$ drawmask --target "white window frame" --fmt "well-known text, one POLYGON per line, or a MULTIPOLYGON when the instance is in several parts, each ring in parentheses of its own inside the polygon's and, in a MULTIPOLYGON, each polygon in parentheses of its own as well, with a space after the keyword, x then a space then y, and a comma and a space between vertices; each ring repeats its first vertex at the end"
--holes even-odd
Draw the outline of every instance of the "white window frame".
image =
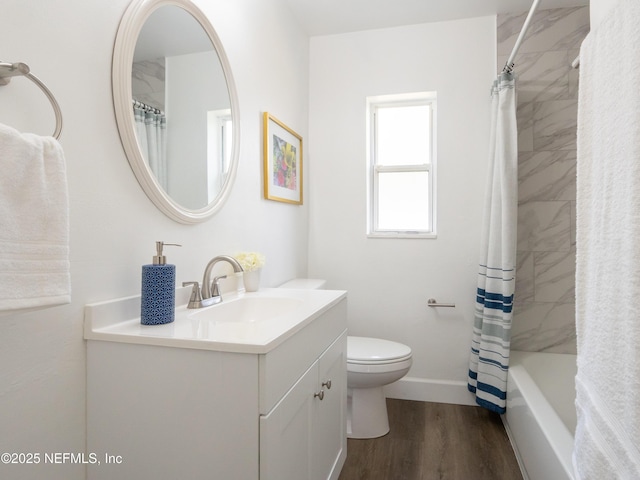
POLYGON ((227 133, 228 125, 232 120, 231 109, 215 110, 207 111, 207 169, 208 201, 212 202, 222 189, 226 180, 229 168, 232 145, 227 140, 227 133))
POLYGON ((437 98, 436 92, 419 92, 415 93, 367 97, 367 218, 367 237, 372 238, 424 238, 429 239, 437 237, 436 228, 437 223, 436 214, 436 184, 436 180, 437 98), (423 164, 409 165, 377 165, 376 148, 377 131, 376 116, 378 108, 404 106, 416 106, 418 105, 429 105, 431 114, 431 128, 430 137, 431 141, 429 157, 423 164), (386 230, 378 228, 378 174, 388 172, 429 172, 429 212, 430 224, 428 230, 386 230))

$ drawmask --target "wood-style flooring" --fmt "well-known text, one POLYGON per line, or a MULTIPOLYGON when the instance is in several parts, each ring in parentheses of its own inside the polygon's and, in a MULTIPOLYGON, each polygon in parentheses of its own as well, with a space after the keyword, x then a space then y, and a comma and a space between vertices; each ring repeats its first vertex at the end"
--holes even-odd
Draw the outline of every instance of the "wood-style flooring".
POLYGON ((390 428, 390 433, 377 439, 348 439, 346 462, 338 480, 523 480, 500 416, 480 407, 387 399, 390 428))

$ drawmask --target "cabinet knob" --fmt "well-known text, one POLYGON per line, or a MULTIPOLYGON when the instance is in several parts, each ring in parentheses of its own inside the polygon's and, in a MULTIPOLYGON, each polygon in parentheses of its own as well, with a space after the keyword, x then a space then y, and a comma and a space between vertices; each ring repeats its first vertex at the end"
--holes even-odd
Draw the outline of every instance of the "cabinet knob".
POLYGON ((324 386, 325 388, 326 385, 327 389, 331 389, 332 383, 330 379, 322 383, 323 388, 324 386))
POLYGON ((317 397, 322 401, 324 398, 324 390, 321 390, 321 391, 314 394, 314 398, 317 397))

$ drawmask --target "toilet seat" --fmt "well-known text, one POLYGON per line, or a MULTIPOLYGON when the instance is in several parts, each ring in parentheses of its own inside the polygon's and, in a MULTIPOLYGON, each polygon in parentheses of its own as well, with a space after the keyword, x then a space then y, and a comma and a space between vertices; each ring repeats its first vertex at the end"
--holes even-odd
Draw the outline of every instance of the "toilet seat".
POLYGON ((412 366, 412 358, 410 357, 400 361, 381 363, 376 363, 364 364, 348 362, 347 365, 348 374, 356 373, 375 374, 383 374, 401 371, 406 369, 407 370, 412 366))
POLYGON ((348 336, 347 357, 347 363, 351 365, 381 365, 401 363, 411 359, 412 355, 411 349, 406 345, 391 341, 377 338, 361 337, 348 336))

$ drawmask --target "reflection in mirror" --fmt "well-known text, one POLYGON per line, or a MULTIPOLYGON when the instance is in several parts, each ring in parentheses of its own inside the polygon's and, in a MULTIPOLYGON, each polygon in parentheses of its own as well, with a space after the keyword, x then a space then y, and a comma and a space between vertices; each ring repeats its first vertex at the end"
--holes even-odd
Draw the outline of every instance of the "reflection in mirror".
POLYGON ((223 183, 225 174, 223 157, 225 134, 231 127, 229 96, 222 67, 209 39, 195 19, 183 9, 173 6, 163 6, 152 13, 143 26, 135 48, 132 69, 133 106, 139 144, 144 156, 162 188, 179 204, 192 209, 203 208, 216 197, 223 183))
POLYGON ((237 163, 238 129, 233 127, 237 116, 237 102, 229 65, 215 32, 202 13, 187 0, 173 0, 169 6, 165 0, 135 0, 126 12, 119 30, 114 51, 114 98, 120 134, 132 168, 145 191, 161 210, 173 219, 186 223, 204 220, 219 209, 229 192, 237 163))

